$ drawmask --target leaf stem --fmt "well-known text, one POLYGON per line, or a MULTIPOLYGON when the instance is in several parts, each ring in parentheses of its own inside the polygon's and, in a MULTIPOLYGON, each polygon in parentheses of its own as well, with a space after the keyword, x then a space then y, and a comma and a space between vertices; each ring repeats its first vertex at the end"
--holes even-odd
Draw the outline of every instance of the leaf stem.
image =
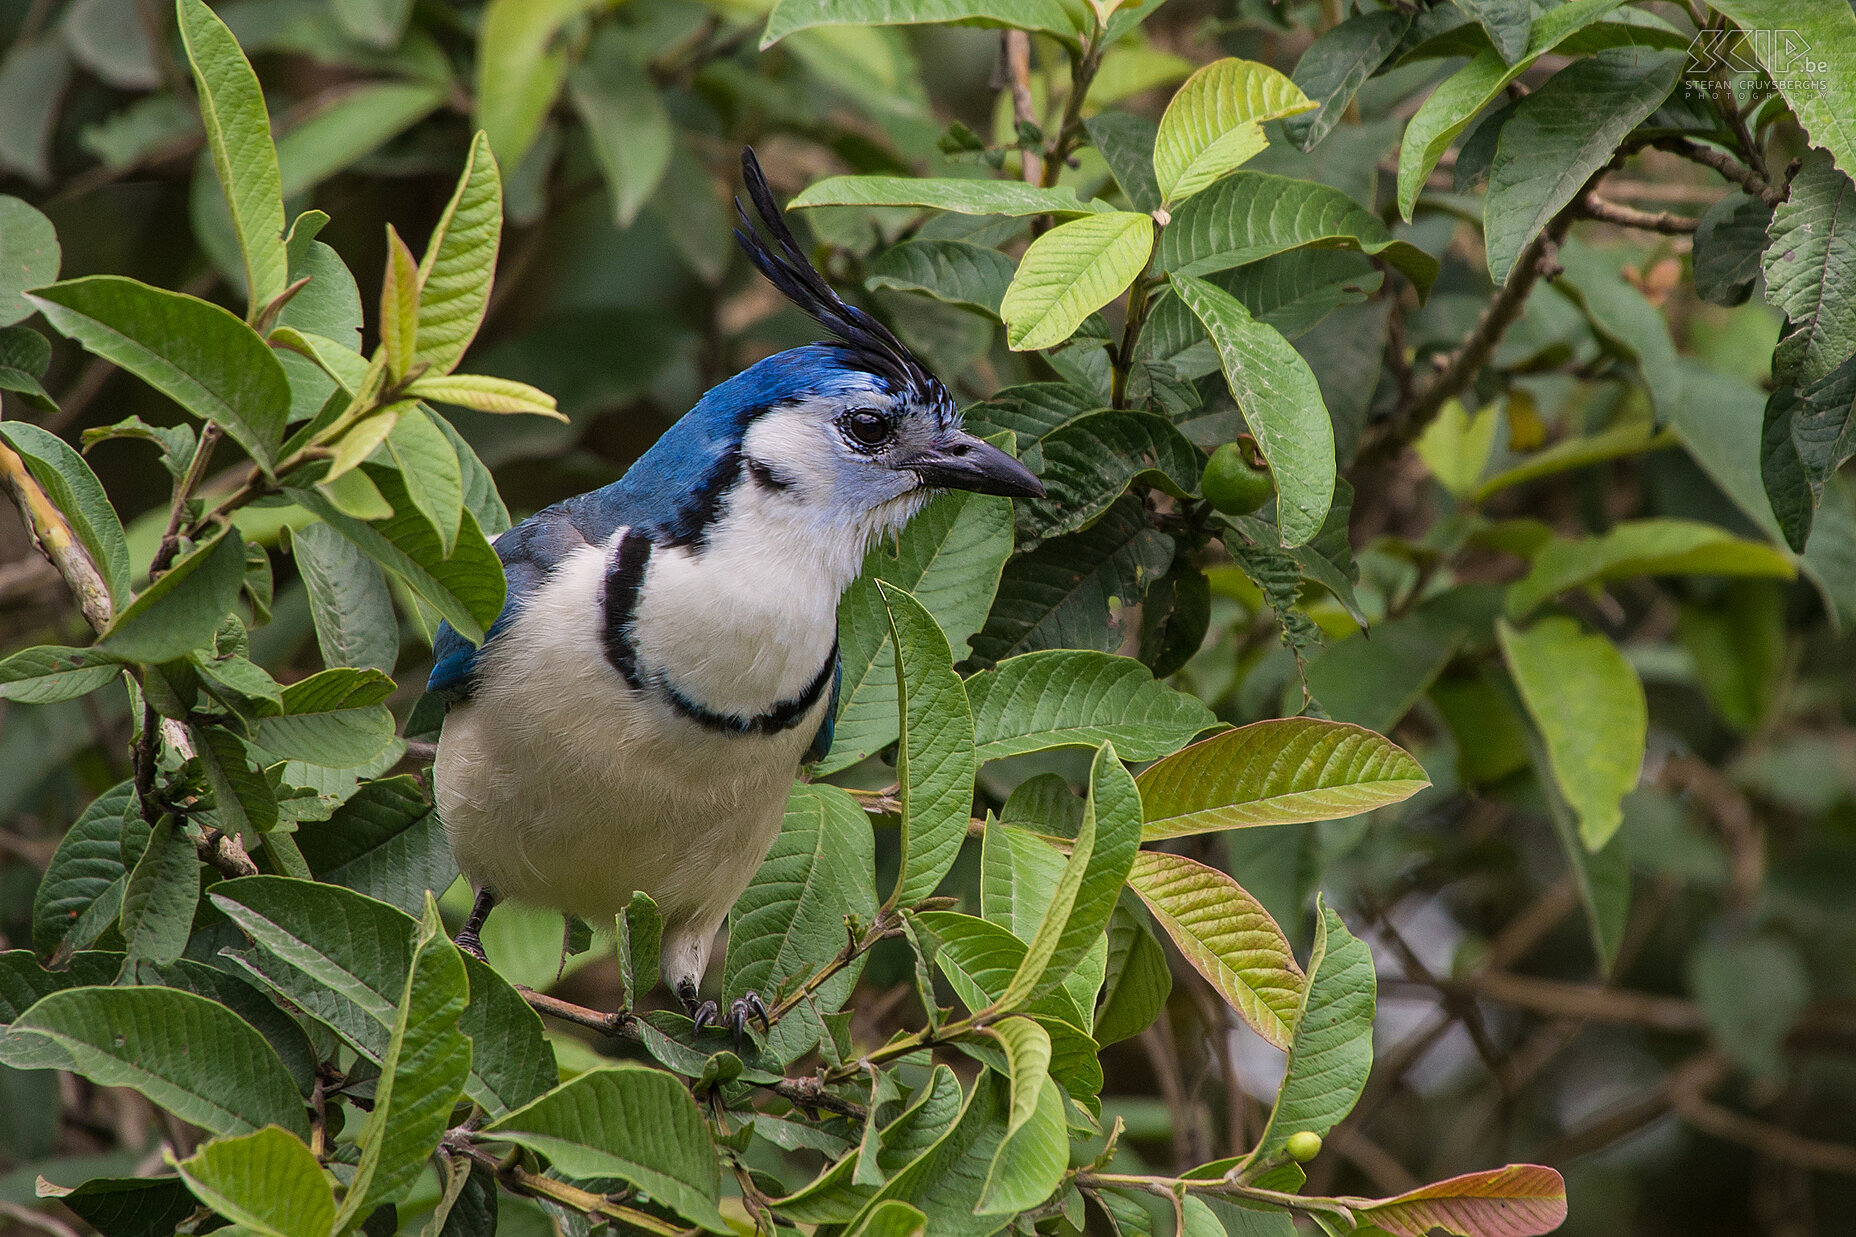
POLYGON ((501 1184, 515 1193, 546 1199, 588 1216, 618 1220, 637 1229, 664 1237, 697 1237, 698 1229, 678 1226, 660 1217, 616 1202, 604 1195, 580 1189, 567 1183, 529 1172, 516 1163, 507 1163, 472 1142, 473 1137, 495 1138, 493 1134, 480 1136, 460 1126, 448 1132, 443 1145, 490 1170, 501 1184))
POLYGON ((1121 409, 1128 407, 1128 384, 1135 351, 1149 309, 1151 287, 1159 281, 1150 278, 1158 247, 1165 224, 1157 220, 1147 261, 1130 288, 1123 333, 1112 362, 1111 385, 1111 407, 1121 409))

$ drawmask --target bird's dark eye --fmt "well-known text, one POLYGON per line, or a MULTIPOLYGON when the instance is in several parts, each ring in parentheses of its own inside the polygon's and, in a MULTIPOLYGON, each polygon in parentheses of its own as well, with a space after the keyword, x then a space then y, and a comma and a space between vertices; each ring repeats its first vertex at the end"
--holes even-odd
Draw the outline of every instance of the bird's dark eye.
POLYGON ((847 413, 841 422, 845 431, 854 442, 864 447, 873 448, 881 445, 891 436, 891 426, 889 420, 874 411, 858 410, 847 413))

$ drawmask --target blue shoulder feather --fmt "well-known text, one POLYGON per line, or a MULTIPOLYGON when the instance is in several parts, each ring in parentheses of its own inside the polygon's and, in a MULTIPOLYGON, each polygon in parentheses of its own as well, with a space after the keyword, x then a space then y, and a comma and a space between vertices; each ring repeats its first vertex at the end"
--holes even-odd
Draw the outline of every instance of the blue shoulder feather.
POLYGON ((836 715, 839 709, 842 679, 842 658, 839 654, 834 661, 833 678, 827 710, 818 730, 801 760, 801 765, 809 765, 822 760, 829 754, 833 741, 836 715))

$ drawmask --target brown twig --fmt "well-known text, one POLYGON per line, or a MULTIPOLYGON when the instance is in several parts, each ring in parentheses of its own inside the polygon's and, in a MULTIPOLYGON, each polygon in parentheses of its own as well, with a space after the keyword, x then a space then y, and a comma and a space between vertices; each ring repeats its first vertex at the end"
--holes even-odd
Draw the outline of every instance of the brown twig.
POLYGON ((24 460, 4 443, 0 443, 0 481, 18 508, 36 547, 63 579, 89 625, 99 633, 107 628, 113 616, 113 601, 96 565, 75 537, 65 519, 33 477, 24 460))
POLYGON ((1656 148, 1711 168, 1727 179, 1741 185, 1749 194, 1759 197, 1769 206, 1775 206, 1786 198, 1785 191, 1776 187, 1764 176, 1726 153, 1682 137, 1669 137, 1656 140, 1653 144, 1656 148))
POLYGON ((1688 1075, 1672 1076, 1668 1090, 1671 1105, 1686 1123, 1712 1136, 1759 1151, 1771 1158, 1821 1172, 1856 1177, 1856 1147, 1814 1140, 1777 1125, 1742 1114, 1707 1100, 1704 1095, 1714 1081, 1688 1075))
POLYGON ((548 1200, 589 1216, 618 1220, 637 1229, 664 1237, 695 1237, 699 1230, 680 1226, 644 1211, 623 1205, 607 1196, 580 1189, 563 1182, 526 1171, 513 1161, 505 1161, 472 1142, 473 1132, 460 1128, 448 1132, 442 1145, 454 1154, 466 1156, 491 1171, 504 1186, 517 1193, 548 1200))
MULTIPOLYGON (((1028 32, 1010 29, 1001 32, 1001 60, 1006 86, 1010 90, 1015 124, 1021 128, 1026 125, 1036 126, 1038 118, 1030 83, 1030 44, 1028 32)), ((1033 185, 1043 184, 1044 161, 1041 155, 1024 148, 1021 152, 1022 164, 1022 180, 1033 185)))
POLYGON ((1698 230, 1699 219, 1665 212, 1648 212, 1605 199, 1595 192, 1588 192, 1578 199, 1579 213, 1585 218, 1618 226, 1669 234, 1692 234, 1698 230))

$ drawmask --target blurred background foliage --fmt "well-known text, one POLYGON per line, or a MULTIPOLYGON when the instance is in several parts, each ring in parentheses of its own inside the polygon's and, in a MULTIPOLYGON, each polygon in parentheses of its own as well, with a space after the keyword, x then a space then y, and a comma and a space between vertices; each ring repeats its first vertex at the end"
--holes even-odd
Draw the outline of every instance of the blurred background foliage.
MULTIPOLYGON (((1439 172, 1409 225, 1393 209, 1394 150, 1418 99, 1461 62, 1417 57, 1368 81, 1342 123, 1309 154, 1280 139, 1248 165, 1341 188, 1442 264, 1426 303, 1354 253, 1251 268, 1236 292, 1293 338, 1319 376, 1354 499, 1351 540, 1370 639, 1333 596, 1305 588, 1300 609, 1328 637, 1307 664, 1306 688, 1331 715, 1385 730, 1419 756, 1436 785, 1410 803, 1352 821, 1223 833, 1193 852, 1232 871, 1305 946, 1317 888, 1370 940, 1382 971, 1377 1065, 1366 1096, 1315 1167, 1311 1190, 1376 1194, 1506 1159, 1563 1169, 1577 1235, 1837 1231, 1856 1206, 1856 684, 1846 627, 1856 607, 1856 516, 1847 482, 1834 478, 1798 579, 1622 578, 1570 594, 1565 607, 1614 641, 1644 684, 1649 710, 1647 761, 1606 861, 1608 910, 1575 887, 1494 634, 1502 592, 1547 535, 1596 535, 1626 517, 1689 517, 1755 537, 1772 524, 1747 506, 1746 461, 1652 428, 1679 404, 1692 425, 1757 423, 1782 318, 1758 296, 1725 306, 1696 295, 1687 234, 1585 225, 1559 257, 1584 296, 1538 291, 1477 379, 1408 452, 1386 426, 1412 381, 1464 340, 1491 296, 1466 149, 1439 172), (1597 966, 1584 907, 1604 916, 1612 967, 1597 966), (1626 308, 1607 328, 1593 289, 1626 308)), ((240 0, 217 7, 257 66, 272 110, 290 213, 315 205, 363 288, 378 286, 389 222, 417 251, 443 208, 475 128, 486 128, 505 173, 508 222, 493 301, 468 366, 554 393, 569 423, 446 411, 487 464, 514 516, 611 480, 709 385, 814 331, 747 267, 730 238, 739 148, 752 141, 782 198, 831 173, 1014 174, 1025 111, 1049 123, 1068 88, 1065 57, 1034 36, 1027 75, 1013 82, 998 30, 825 26, 758 49, 768 5, 687 0, 240 0)), ((57 224, 65 278, 109 271, 237 304, 239 266, 166 6, 137 0, 3 0, 0 10, 0 189, 33 202, 57 224)), ((1135 1159, 1167 1170, 1243 1149, 1254 1137, 1281 1063, 1177 959, 1168 1016, 1106 1054, 1105 1114, 1124 1117, 1135 1159)), ((114 689, 60 706, 0 706, 0 944, 27 944, 36 877, 77 811, 125 773, 127 700, 114 689)), ((829 273, 889 319, 968 402, 1066 363, 1008 351, 994 318, 885 277, 876 255, 918 223, 916 210, 838 207, 803 214, 829 273)), ((0 1228, 20 1219, 39 1172, 61 1180, 132 1167, 172 1131, 143 1099, 52 1073, 0 1072, 0 1228)), ((1171 0, 1109 50, 1088 102, 1152 117, 1195 65, 1233 54, 1290 70, 1340 7, 1247 0, 1171 0)), ((1267 598, 1211 543, 1207 636, 1175 677, 1233 723, 1300 711, 1304 690, 1267 598)), ((6 405, 69 438, 135 414, 160 427, 180 414, 150 390, 60 341, 45 380, 56 412, 6 405)), ((82 622, 14 519, 0 516, 0 648, 81 641, 82 622)), ((1652 149, 1632 159, 1606 193, 1638 208, 1693 219, 1722 195, 1712 171, 1652 149)), ((113 439, 88 453, 148 561, 170 482, 141 443, 113 439)), ((282 681, 320 665, 304 586, 284 573, 252 654, 282 681)), ((491 923, 503 968, 543 987, 555 979, 559 924, 505 912, 491 923)), ((872 959, 856 1009, 859 1039, 879 1040, 909 979, 901 950, 872 959)), ((396 713, 411 710, 428 641, 409 612, 398 657, 396 713)), ((604 958, 572 970, 555 990, 594 1005, 615 1001, 615 968, 604 958)), ((1206 450, 1240 427, 1215 394, 1179 423, 1206 450)), ((946 215, 912 234, 993 244, 999 220, 946 215)), ((1085 146, 1058 181, 1113 194, 1103 156, 1085 146)), ((988 773, 1000 798, 1037 772, 1081 770, 1040 757, 988 773)), ((1768 167, 1805 151, 1795 124, 1761 127, 1768 167)), ((1564 61, 1547 58, 1520 81, 1532 87, 1564 61)))

